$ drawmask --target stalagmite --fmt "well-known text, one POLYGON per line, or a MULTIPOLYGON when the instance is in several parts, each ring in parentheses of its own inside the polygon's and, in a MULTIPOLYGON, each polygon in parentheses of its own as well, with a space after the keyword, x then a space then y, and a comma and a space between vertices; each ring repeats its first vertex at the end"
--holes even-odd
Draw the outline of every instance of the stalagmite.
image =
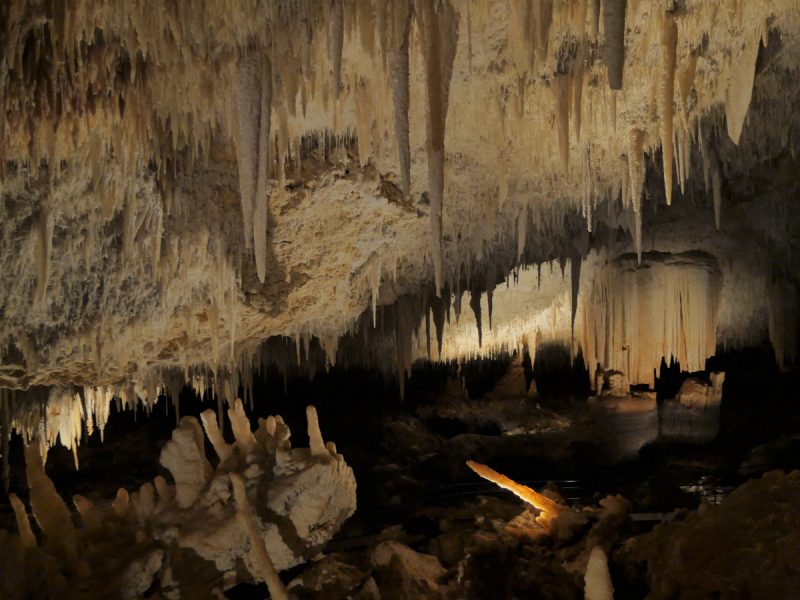
POLYGON ((39 443, 32 443, 25 449, 26 471, 30 493, 31 510, 42 531, 53 545, 57 547, 68 558, 74 558, 76 551, 76 533, 67 507, 56 491, 52 481, 46 476, 39 449, 39 443))
POLYGON ((160 464, 172 472, 176 482, 176 497, 179 508, 187 508, 193 504, 204 487, 211 477, 212 469, 205 456, 203 431, 200 425, 194 417, 182 417, 180 427, 173 431, 172 439, 165 445, 160 458, 160 464))
POLYGON ((442 222, 444 182, 444 146, 450 86, 457 45, 459 17, 448 1, 444 0, 434 8, 434 2, 422 1, 417 8, 424 45, 428 107, 427 122, 427 141, 428 175, 430 203, 431 240, 437 294, 441 292, 443 281, 443 255, 442 222))
MULTIPOLYGON (((187 474, 196 470, 200 448, 196 448, 196 421, 190 417, 183 420, 177 436, 162 449, 162 464, 168 466, 176 485, 170 485, 161 475, 131 493, 120 487, 115 501, 95 504, 76 494, 73 500, 84 527, 74 528, 68 511, 42 466, 37 442, 29 445, 26 454, 32 511, 42 531, 41 542, 34 535, 24 506, 14 494, 9 495, 17 520, 19 537, 0 531, 0 540, 15 560, 8 561, 8 552, 0 554, 0 593, 11 600, 42 597, 69 600, 104 600, 108 598, 142 598, 149 589, 158 589, 161 596, 172 598, 216 597, 243 581, 266 580, 273 598, 288 598, 276 572, 299 565, 318 553, 356 508, 354 474, 331 442, 319 456, 304 448, 292 449, 288 441, 290 431, 280 418, 270 417, 256 433, 257 443, 248 456, 236 451, 220 463, 198 490, 197 501, 186 506, 181 497, 187 474), (188 443, 179 452, 175 447, 181 437, 188 443)), ((239 430, 237 444, 245 437, 239 430)), ((213 411, 208 422, 214 424, 213 411)))
POLYGON ((480 476, 515 494, 523 500, 531 504, 540 510, 556 516, 568 511, 567 507, 563 506, 525 486, 517 483, 505 476, 493 470, 485 465, 471 461, 467 461, 467 465, 480 476))
POLYGON ((225 442, 221 432, 217 425, 216 419, 216 415, 213 410, 209 409, 200 414, 206 434, 222 464, 232 454, 233 448, 225 442))
POLYGON ((673 13, 667 12, 661 17, 660 30, 661 56, 658 77, 658 106, 663 154, 663 167, 667 205, 671 204, 673 183, 673 168, 674 134, 673 124, 674 112, 674 88, 677 57, 677 46, 678 32, 673 13))
POLYGON ((608 566, 608 560, 605 552, 600 546, 596 546, 592 549, 586 569, 585 578, 585 600, 614 600, 614 590, 608 566))
POLYGON ((393 105, 395 120, 395 133, 401 172, 402 191, 405 196, 409 196, 411 189, 411 161, 409 119, 409 40, 411 25, 411 7, 410 0, 393 0, 387 3, 388 16, 390 23, 388 27, 389 33, 389 71, 391 80, 393 105))
POLYGON ((625 18, 627 6, 627 0, 603 0, 603 6, 605 37, 605 55, 608 74, 609 86, 611 90, 622 90, 625 46, 625 18))
POLYGON ((316 410, 314 406, 309 405, 306 410, 307 418, 308 434, 310 442, 310 448, 312 456, 324 455, 327 451, 320 429, 316 410))
POLYGON ((233 433, 236 440, 236 444, 242 456, 248 456, 256 447, 256 440, 251 430, 249 420, 245 412, 241 398, 236 398, 232 407, 228 411, 228 415, 233 433))
POLYGON ((254 519, 253 510, 246 492, 244 478, 238 473, 231 473, 230 477, 237 508, 237 519, 249 538, 251 546, 251 551, 254 555, 256 563, 261 572, 256 576, 266 582, 271 596, 274 600, 290 600, 283 584, 276 571, 254 519))
POLYGON ((15 513, 16 520, 23 547, 27 549, 37 547, 36 539, 32 531, 30 523, 25 507, 16 494, 11 493, 9 496, 10 503, 15 513))

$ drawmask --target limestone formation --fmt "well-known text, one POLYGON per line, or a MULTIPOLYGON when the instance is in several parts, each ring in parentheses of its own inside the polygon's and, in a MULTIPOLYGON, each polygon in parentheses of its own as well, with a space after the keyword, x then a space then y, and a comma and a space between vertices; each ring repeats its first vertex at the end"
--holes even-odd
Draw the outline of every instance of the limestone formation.
MULTIPOLYGON (((459 369, 470 359, 529 355, 533 365, 554 348, 586 368, 595 397, 583 409, 594 422, 574 435, 612 459, 631 458, 659 434, 667 441, 706 442, 717 434, 721 380, 691 381, 657 413, 655 398, 633 386, 654 387, 662 361, 687 373, 703 372, 716 352, 770 344, 781 370, 795 368, 800 328, 798 249, 800 166, 800 13, 797 0, 211 0, 187 3, 170 0, 5 0, 0 7, 0 439, 4 485, 11 486, 12 435, 22 436, 39 541, 16 499, 19 536, 3 535, 3 569, 19 570, 19 555, 40 574, 29 596, 141 594, 156 577, 165 590, 225 589, 246 568, 277 585, 275 573, 307 558, 329 538, 355 506, 353 475, 308 409, 310 449, 291 449, 283 420, 270 417, 253 433, 243 406, 255 404, 254 380, 274 366, 286 379, 336 367, 368 366, 397 379, 401 399, 416 361, 440 361, 459 369), (74 456, 95 430, 103 440, 113 403, 121 410, 165 408, 177 426, 160 459, 174 479, 118 494, 110 511, 78 498, 84 527, 76 530, 43 471, 49 448, 61 442, 74 456), (179 404, 185 387, 218 403, 198 421, 179 404), (98 568, 116 588, 85 589, 98 568), (218 456, 216 469, 205 456, 203 429, 218 456), (236 440, 223 439, 225 406, 236 440), (100 558, 119 549, 119 559, 99 567, 100 558), (113 534, 106 543, 96 531, 107 526, 113 534)), ((525 436, 545 421, 566 428, 569 419, 544 418, 519 362, 484 403, 464 409, 465 420, 525 436), (501 418, 484 419, 486 405, 503 406, 501 418)), ((365 576, 354 593, 372 594, 365 576)))
MULTIPOLYGON (((793 1, 692 0, 677 9, 654 0, 561 3, 529 0, 272 2, 206 2, 196 10, 183 10, 159 0, 78 4, 13 0, 4 8, 0 66, 2 227, 2 387, 27 392, 37 386, 78 386, 153 403, 158 389, 189 384, 211 371, 202 386, 223 390, 248 380, 262 362, 310 371, 327 365, 378 360, 403 371, 427 313, 441 314, 429 294, 454 307, 467 292, 482 312, 503 276, 522 285, 526 268, 572 272, 574 301, 542 295, 533 314, 484 326, 476 335, 443 342, 442 358, 488 356, 553 338, 639 383, 650 383, 650 366, 677 355, 684 370, 694 371, 717 339, 739 345, 760 335, 764 316, 781 364, 795 355, 796 309, 780 300, 796 293, 796 275, 781 266, 790 254, 795 211, 783 222, 778 211, 795 170, 798 12, 793 1), (678 314, 668 307, 665 344, 630 352, 633 369, 621 364, 616 337, 602 357, 589 305, 610 281, 602 263, 624 253, 644 250, 665 253, 706 252, 716 258, 720 273, 720 318, 698 328, 694 309, 684 357, 673 335, 678 314), (409 296, 419 305, 396 327, 378 327, 376 307, 409 296), (785 180, 767 177, 776 193, 753 196, 737 182, 772 164, 785 180), (352 347, 371 303, 374 330, 366 349, 352 347), (574 314, 575 331, 560 324, 564 307, 574 314), (262 347, 269 340, 291 346, 282 354, 262 347), (782 292, 765 297, 760 290, 779 282, 782 292), (650 217, 663 198, 672 206, 650 217)), ((693 300, 713 305, 713 285, 698 273, 681 281, 693 300)), ((13 428, 32 436, 31 425, 14 420, 13 428)), ((36 402, 26 393, 16 399, 28 408, 36 402)))
POLYGON ((592 550, 586 570, 585 581, 585 600, 614 600, 614 590, 608 567, 608 559, 605 553, 601 547, 597 546, 592 550))
MULTIPOLYGON (((131 494, 121 489, 111 511, 78 496, 74 498, 83 526, 76 529, 66 506, 43 471, 38 444, 31 444, 26 454, 32 511, 43 534, 38 543, 29 527, 24 506, 15 499, 20 536, 3 531, 4 547, 19 548, 1 562, 0 585, 4 598, 138 598, 157 581, 164 597, 212 598, 241 581, 267 581, 275 599, 280 597, 282 586, 276 572, 298 565, 316 554, 355 510, 355 482, 352 471, 335 451, 315 454, 310 448, 291 448, 288 429, 279 417, 261 420, 254 437, 248 426, 238 431, 231 453, 226 448, 215 471, 204 456, 202 430, 194 417, 185 417, 162 452, 161 463, 170 470, 175 483, 170 484, 160 477, 131 494)), ((240 400, 228 411, 232 421, 246 417, 240 400)), ((315 419, 308 425, 312 436, 320 431, 315 419)))

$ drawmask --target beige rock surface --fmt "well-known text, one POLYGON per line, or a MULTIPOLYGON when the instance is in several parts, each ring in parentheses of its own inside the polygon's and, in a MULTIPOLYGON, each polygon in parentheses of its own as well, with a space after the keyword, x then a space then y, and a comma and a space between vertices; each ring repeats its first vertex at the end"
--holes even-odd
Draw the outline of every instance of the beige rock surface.
MULTIPOLYGON (((602 20, 591 2, 541 5, 530 0, 443 2, 435 24, 417 9, 407 23, 395 2, 310 3, 304 11, 282 10, 293 3, 209 1, 189 12, 157 0, 67 5, 14 0, 3 10, 8 33, 2 40, 2 224, 3 386, 17 388, 66 382, 99 386, 129 379, 142 389, 151 373, 170 368, 205 367, 233 374, 254 360, 253 349, 268 337, 317 338, 330 363, 337 360, 337 341, 372 303, 387 303, 434 280, 461 292, 461 271, 483 273, 487 261, 509 272, 517 256, 522 264, 568 258, 577 242, 576 260, 587 253, 583 242, 563 227, 568 215, 579 215, 593 232, 606 221, 631 232, 633 250, 642 251, 642 195, 660 193, 656 184, 644 188, 646 164, 664 164, 667 199, 674 190, 696 189, 698 156, 717 184, 721 175, 730 188, 754 166, 754 156, 774 157, 794 144, 798 15, 794 1, 690 1, 668 12, 661 1, 628 2, 623 21, 610 10, 602 20), (550 258, 533 250, 544 235, 550 258)), ((707 246, 695 225, 655 249, 673 252, 707 246)), ((780 234, 754 207, 750 224, 781 246, 780 234)), ((723 334, 735 339, 744 324, 737 318, 723 334)), ((736 209, 722 216, 726 224, 737 223, 736 209)), ((755 261, 754 269, 768 274, 770 265, 755 261)))

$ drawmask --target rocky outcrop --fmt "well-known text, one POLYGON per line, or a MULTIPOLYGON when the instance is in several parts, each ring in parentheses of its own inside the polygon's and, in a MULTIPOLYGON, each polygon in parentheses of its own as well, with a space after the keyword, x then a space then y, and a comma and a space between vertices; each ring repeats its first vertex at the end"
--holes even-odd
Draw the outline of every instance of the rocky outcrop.
POLYGON ((413 598, 421 600, 435 600, 443 597, 441 587, 437 581, 444 576, 445 572, 437 557, 416 552, 407 546, 396 541, 389 540, 378 545, 371 553, 371 564, 377 571, 381 580, 383 593, 381 597, 385 600, 403 600, 409 598, 413 598))
POLYGON ((631 567, 646 562, 651 600, 688 597, 700 600, 743 598, 800 598, 800 525, 796 516, 800 510, 800 471, 795 471, 787 475, 780 471, 772 471, 759 480, 751 480, 730 494, 720 505, 715 507, 705 503, 696 511, 678 513, 671 519, 655 527, 651 533, 629 541, 615 558, 631 567))
POLYGON ((140 596, 156 582, 164 598, 216 598, 224 590, 242 581, 270 581, 264 570, 264 549, 268 560, 278 572, 302 563, 318 553, 356 508, 355 477, 331 441, 324 445, 313 407, 308 411, 311 448, 292 448, 289 441, 290 430, 279 416, 260 419, 257 431, 252 433, 240 399, 228 412, 237 441, 227 445, 217 427, 215 414, 208 410, 202 416, 207 435, 221 461, 214 470, 205 456, 203 431, 195 417, 184 417, 161 453, 161 464, 170 470, 175 483, 170 485, 162 476, 131 494, 121 488, 111 510, 98 506, 79 496, 73 498, 84 526, 75 529, 66 506, 43 471, 38 444, 31 444, 27 453, 32 510, 43 532, 39 545, 31 532, 23 505, 15 501, 20 536, 0 531, 3 547, 13 549, 0 558, 0 596, 12 600, 30 597, 67 599, 124 598, 140 596), (238 482, 240 489, 235 500, 232 490, 238 482))

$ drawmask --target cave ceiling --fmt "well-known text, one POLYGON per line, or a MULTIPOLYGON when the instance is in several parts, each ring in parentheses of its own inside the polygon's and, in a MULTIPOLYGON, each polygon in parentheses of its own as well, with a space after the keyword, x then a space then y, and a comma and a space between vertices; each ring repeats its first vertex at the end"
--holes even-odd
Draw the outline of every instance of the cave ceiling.
MULTIPOLYGON (((798 161, 800 6, 795 0, 422 0, 242 1, 100 0, 75 2, 12 0, 0 6, 0 164, 1 386, 35 398, 79 398, 83 416, 114 396, 153 403, 159 393, 187 383, 232 400, 260 366, 270 364, 304 373, 343 363, 376 366, 403 378, 417 359, 454 360, 498 354, 561 342, 589 363, 626 371, 632 383, 650 383, 662 358, 678 360, 686 371, 699 370, 719 346, 740 347, 770 339, 780 364, 794 358, 797 331, 798 161)), ((33 422, 21 414, 16 426, 30 430, 33 422)))

